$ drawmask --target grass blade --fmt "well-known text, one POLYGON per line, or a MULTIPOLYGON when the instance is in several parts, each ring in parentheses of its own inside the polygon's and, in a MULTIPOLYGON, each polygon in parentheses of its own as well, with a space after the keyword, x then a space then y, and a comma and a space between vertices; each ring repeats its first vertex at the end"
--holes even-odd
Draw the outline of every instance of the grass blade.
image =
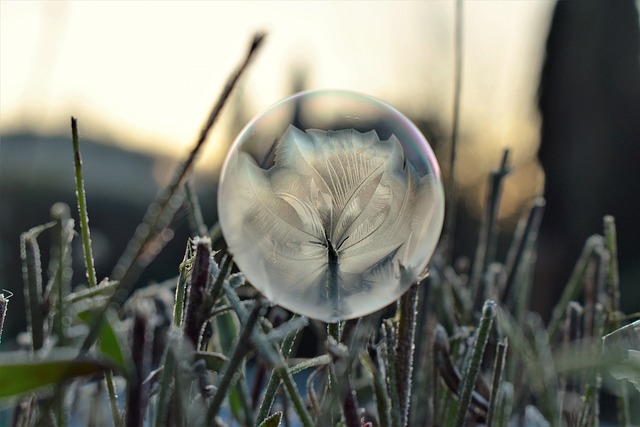
POLYGON ((43 290, 42 287, 42 272, 40 251, 37 238, 44 230, 54 227, 55 221, 41 226, 35 227, 22 234, 20 240, 21 254, 27 313, 28 327, 31 333, 32 347, 32 351, 37 351, 44 345, 45 335, 45 317, 42 299, 43 290))
POLYGON ((413 362, 415 346, 416 323, 418 299, 418 284, 414 284, 399 300, 398 305, 398 340, 396 348, 397 362, 398 391, 401 415, 401 425, 406 427, 409 423, 409 412, 411 400, 411 389, 413 369, 413 362))
POLYGON ((461 390, 455 424, 456 427, 463 427, 471 400, 472 394, 480 368, 485 349, 495 314, 496 309, 494 301, 487 300, 484 304, 480 321, 470 362, 464 375, 461 390))
POLYGON ((82 169, 82 161, 79 146, 79 141, 77 121, 76 117, 71 117, 72 140, 74 156, 75 181, 79 216, 80 222, 80 226, 87 281, 90 288, 96 287, 97 283, 92 250, 89 225, 89 220, 86 201, 86 197, 82 169))
POLYGON ((15 396, 29 392, 33 392, 43 387, 54 385, 75 378, 103 372, 112 368, 107 363, 93 358, 77 358, 72 353, 64 351, 54 351, 45 359, 36 359, 23 352, 9 353, 2 354, 0 358, 0 399, 15 396))
POLYGON ((502 378, 508 347, 508 340, 506 338, 498 343, 495 358, 492 381, 492 385, 486 424, 487 427, 492 427, 495 416, 496 408, 501 389, 502 378))
POLYGON ((211 403, 207 412, 206 422, 212 422, 217 414, 224 400, 227 396, 227 391, 236 373, 237 369, 247 354, 250 347, 250 338, 258 321, 263 308, 260 300, 258 299, 247 319, 244 323, 242 332, 239 338, 234 351, 226 366, 219 382, 211 403))

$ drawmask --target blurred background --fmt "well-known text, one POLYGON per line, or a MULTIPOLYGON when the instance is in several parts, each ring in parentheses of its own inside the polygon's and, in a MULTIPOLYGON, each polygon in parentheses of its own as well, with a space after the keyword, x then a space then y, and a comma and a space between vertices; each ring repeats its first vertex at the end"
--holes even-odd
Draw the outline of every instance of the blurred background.
MULTIPOLYGON (((19 233, 48 221, 50 205, 63 200, 75 209, 69 116, 78 116, 98 277, 108 275, 159 186, 167 182, 176 164, 187 155, 209 110, 234 66, 240 61, 255 30, 268 32, 267 41, 226 108, 197 167, 196 182, 208 225, 215 223, 216 180, 227 149, 246 121, 275 102, 301 89, 350 89, 378 97, 410 117, 424 132, 445 167, 451 130, 453 102, 455 1, 393 2, 26 2, 0 1, 0 288, 14 292, 10 310, 19 314, 22 301, 19 233)), ((513 171, 506 180, 500 215, 501 240, 498 255, 501 260, 516 222, 534 198, 546 192, 548 203, 539 248, 540 263, 532 305, 546 315, 569 275, 586 237, 602 231, 602 215, 613 214, 618 220, 625 312, 640 310, 639 195, 640 185, 640 59, 637 2, 629 0, 586 2, 519 1, 488 1, 463 3, 463 66, 459 148, 456 175, 459 199, 456 257, 473 256, 489 170, 497 168, 503 148, 510 148, 513 171)), ((146 272, 141 281, 162 281, 176 275, 188 233, 184 217, 176 226, 174 240, 146 272)), ((4 327, 10 336, 24 320, 10 314, 4 327)), ((73 283, 83 283, 80 259, 73 283)), ((41 249, 48 252, 45 235, 41 249)))

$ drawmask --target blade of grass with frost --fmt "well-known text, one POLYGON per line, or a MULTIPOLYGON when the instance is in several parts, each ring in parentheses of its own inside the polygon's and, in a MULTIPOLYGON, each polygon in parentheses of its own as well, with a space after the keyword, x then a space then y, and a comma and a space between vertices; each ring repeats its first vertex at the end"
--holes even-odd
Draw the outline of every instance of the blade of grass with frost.
MULTIPOLYGON (((618 266, 617 243, 617 234, 614 216, 607 215, 603 218, 605 241, 610 254, 610 262, 608 270, 609 277, 608 278, 609 310, 609 323, 607 327, 607 332, 611 333, 621 327, 620 320, 618 315, 620 303, 619 272, 618 266)), ((620 426, 625 426, 629 425, 630 414, 629 411, 629 398, 626 384, 622 383, 617 386, 617 393, 616 402, 618 418, 618 422, 620 426)))
POLYGON ((228 236, 239 255, 252 260, 251 264, 236 260, 248 277, 264 277, 266 282, 260 284, 268 297, 274 297, 268 283, 284 283, 321 303, 329 300, 334 316, 326 321, 337 320, 349 314, 350 308, 342 298, 367 289, 374 283, 383 281, 394 283, 415 280, 424 267, 424 248, 434 243, 426 237, 428 222, 423 219, 433 214, 431 187, 427 184, 431 176, 419 177, 411 164, 405 161, 401 145, 393 135, 389 140, 380 140, 375 132, 360 133, 352 129, 338 131, 300 130, 290 125, 276 147, 275 164, 268 170, 262 169, 251 156, 243 152, 229 168, 239 168, 242 179, 234 196, 247 214, 234 219, 251 239, 240 238, 240 234, 228 236), (272 260, 269 264, 254 262, 261 259, 272 260), (414 212, 424 212, 417 221, 414 212))
POLYGON ((22 262, 23 278, 25 289, 25 299, 27 311, 27 322, 31 337, 31 346, 33 351, 37 351, 44 345, 45 339, 45 328, 44 324, 45 320, 42 301, 42 273, 40 252, 37 238, 43 231, 53 227, 56 222, 52 222, 47 224, 35 227, 24 233, 20 236, 20 253, 22 262))
POLYGON ((4 293, 0 292, 0 343, 1 341, 3 328, 4 320, 6 315, 8 303, 9 298, 13 295, 12 294, 6 297, 5 297, 4 293))
POLYGON ((463 381, 460 388, 459 403, 455 421, 455 426, 463 426, 471 401, 473 391, 480 368, 484 353, 495 314, 496 306, 494 302, 490 300, 486 300, 484 304, 480 321, 476 334, 475 342, 470 362, 463 377, 463 381))

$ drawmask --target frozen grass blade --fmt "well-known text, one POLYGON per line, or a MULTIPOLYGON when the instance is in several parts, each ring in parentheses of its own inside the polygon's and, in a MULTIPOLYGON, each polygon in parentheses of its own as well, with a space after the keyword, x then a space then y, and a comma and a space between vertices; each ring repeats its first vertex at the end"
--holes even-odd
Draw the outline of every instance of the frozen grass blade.
POLYGON ((461 390, 455 422, 455 427, 462 427, 464 423, 471 402, 472 394, 480 368, 485 349, 495 314, 496 309, 494 301, 487 300, 484 304, 480 321, 477 331, 474 345, 470 362, 464 375, 461 390))
POLYGON ((80 153, 77 119, 71 116, 72 143, 73 147, 77 202, 80 222, 81 234, 87 281, 90 288, 95 287, 97 283, 92 250, 89 225, 89 220, 87 208, 82 168, 82 161, 80 153))
POLYGON ((150 339, 153 336, 148 327, 150 324, 150 318, 152 314, 150 302, 141 300, 136 304, 133 323, 131 344, 131 348, 134 374, 130 379, 128 385, 126 405, 126 425, 129 427, 143 426, 144 416, 148 402, 148 383, 144 382, 149 370, 150 361, 149 358, 149 352, 151 344, 150 339))
POLYGON ((402 420, 399 392, 396 355, 397 335, 397 331, 394 322, 390 319, 386 319, 382 325, 382 333, 384 345, 383 355, 383 359, 385 363, 386 371, 386 382, 390 405, 390 415, 392 426, 401 426, 402 420))
POLYGON ((53 319, 53 332, 57 338, 59 347, 67 344, 67 339, 63 323, 63 317, 66 312, 65 302, 65 297, 71 293, 71 277, 72 273, 71 260, 71 242, 73 238, 74 230, 74 222, 70 217, 70 211, 69 206, 63 203, 56 203, 51 209, 51 215, 55 223, 53 230, 53 241, 51 251, 51 257, 49 271, 50 279, 50 283, 47 287, 49 292, 55 292, 55 315, 53 319))
POLYGON ((447 186, 446 215, 444 239, 445 243, 445 252, 444 259, 449 263, 452 257, 455 234, 456 209, 455 180, 455 170, 459 129, 462 80, 463 52, 463 0, 457 0, 455 9, 454 58, 454 86, 453 101, 452 122, 451 141, 449 159, 449 173, 447 186))
POLYGON ((120 279, 122 290, 117 295, 116 302, 120 302, 128 296, 128 290, 138 276, 139 272, 151 259, 141 262, 149 243, 155 240, 168 227, 176 212, 182 204, 177 202, 181 199, 180 191, 183 184, 190 174, 197 158, 213 126, 216 122, 231 93, 262 43, 265 35, 257 34, 254 38, 244 60, 236 71, 232 74, 207 119, 192 150, 167 187, 160 191, 153 203, 149 207, 138 230, 114 269, 113 276, 120 279))
POLYGON ((282 412, 278 411, 272 415, 261 422, 255 424, 259 427, 279 427, 283 414, 282 412))
POLYGON ((489 265, 494 262, 495 258, 497 231, 497 218, 500 205, 503 181, 506 176, 510 171, 508 166, 509 156, 509 149, 504 149, 499 169, 491 172, 489 178, 489 182, 485 210, 483 217, 483 221, 475 254, 473 269, 470 280, 470 288, 473 294, 472 297, 474 312, 480 309, 480 305, 484 298, 485 274, 489 265))
MULTIPOLYGON (((257 415, 256 424, 261 424, 267 419, 275 398, 277 390, 280 384, 281 377, 276 370, 273 370, 270 375, 267 386, 265 390, 264 396, 257 415)), ((297 336, 297 330, 288 333, 281 346, 281 350, 280 351, 284 359, 288 358, 293 348, 294 343, 297 336)))
MULTIPOLYGON (((608 287, 609 305, 608 309, 609 319, 609 323, 607 326, 607 334, 619 329, 621 326, 620 319, 620 291, 617 246, 617 235, 615 221, 613 216, 608 215, 603 218, 604 226, 605 243, 610 255, 608 271, 608 287)), ((619 383, 616 392, 616 400, 618 424, 625 427, 630 425, 629 400, 627 386, 623 383, 619 383)))
POLYGON ((192 234, 193 235, 203 237, 208 235, 208 230, 204 222, 203 216, 198 197, 195 189, 192 180, 186 180, 184 184, 185 186, 185 192, 188 214, 188 218, 192 234))
MULTIPOLYGON (((281 379, 289 396, 304 427, 310 427, 314 425, 311 417, 290 373, 285 360, 282 354, 273 350, 272 345, 267 341, 265 336, 260 332, 259 328, 254 328, 252 335, 253 343, 257 350, 268 362, 274 366, 274 370, 281 379)), ((243 306, 234 290, 223 283, 223 288, 231 306, 242 321, 248 317, 247 311, 243 306)))
POLYGON ((4 321, 6 316, 9 298, 11 297, 11 295, 7 296, 4 295, 4 293, 0 292, 0 341, 1 343, 4 321))
POLYGON ((522 260, 527 247, 534 244, 537 237, 538 230, 542 219, 546 202, 543 198, 537 198, 530 209, 526 221, 520 221, 514 234, 513 241, 506 260, 505 267, 506 274, 503 275, 503 281, 499 286, 501 293, 501 299, 503 303, 508 306, 512 306, 509 302, 510 295, 522 260))
POLYGON ((590 257, 596 247, 603 245, 603 238, 599 235, 593 235, 587 239, 583 248, 581 255, 576 264, 567 284, 559 301, 554 308, 551 319, 548 324, 547 331, 551 342, 553 342, 557 336, 563 316, 566 312, 569 303, 577 297, 581 290, 581 284, 587 269, 590 257))
POLYGON ((196 241, 195 258, 192 269, 191 277, 191 281, 188 292, 188 301, 185 313, 184 328, 184 334, 192 343, 196 349, 200 349, 200 336, 203 325, 207 319, 207 314, 204 310, 204 302, 206 297, 209 280, 211 246, 208 238, 204 238, 196 241))
POLYGON ((45 338, 45 317, 42 299, 43 290, 42 287, 42 278, 41 257, 37 237, 45 230, 53 227, 56 223, 52 222, 41 226, 35 227, 22 234, 20 239, 21 255, 27 313, 28 327, 31 333, 31 345, 33 352, 41 349, 44 344, 45 338))
POLYGON ((181 329, 183 320, 185 304, 185 298, 187 291, 187 280, 191 271, 194 262, 193 247, 193 243, 190 239, 186 244, 185 254, 179 268, 179 273, 175 296, 173 316, 172 317, 172 325, 181 329))
POLYGON ((398 301, 398 340, 396 348, 397 362, 398 393, 401 415, 401 425, 406 427, 409 423, 409 412, 411 400, 411 391, 415 345, 416 323, 418 299, 418 284, 414 284, 398 301))
POLYGON ((388 406, 389 397, 383 376, 382 376, 369 355, 365 352, 361 352, 360 359, 362 363, 372 378, 378 417, 378 425, 381 427, 391 427, 390 421, 389 404, 388 406))
POLYGON ((505 364, 508 346, 508 339, 506 338, 497 344, 497 349, 495 357, 491 393, 487 416, 486 427, 492 427, 495 416, 497 403, 501 392, 502 376, 505 364))
MULTIPOLYGON (((79 146, 78 126, 76 117, 71 117, 72 140, 74 156, 74 164, 76 187, 76 194, 77 198, 80 223, 80 228, 87 280, 89 288, 95 288, 97 284, 90 234, 89 221, 83 177, 82 161, 79 146)), ((110 372, 106 372, 105 377, 114 424, 116 426, 120 425, 120 418, 115 391, 115 385, 113 381, 113 376, 110 372)), ((102 316, 100 316, 100 320, 96 321, 96 339, 99 333, 99 330, 102 324, 102 316)), ((88 350, 89 346, 85 348, 88 350)))
POLYGON ((208 423, 212 423, 218 412, 224 400, 227 396, 227 391, 230 386, 238 368, 250 349, 250 339, 256 325, 263 310, 263 307, 260 299, 257 299, 255 304, 252 310, 243 326, 242 332, 237 342, 236 347, 225 368, 214 395, 211 403, 208 409, 206 419, 208 423))

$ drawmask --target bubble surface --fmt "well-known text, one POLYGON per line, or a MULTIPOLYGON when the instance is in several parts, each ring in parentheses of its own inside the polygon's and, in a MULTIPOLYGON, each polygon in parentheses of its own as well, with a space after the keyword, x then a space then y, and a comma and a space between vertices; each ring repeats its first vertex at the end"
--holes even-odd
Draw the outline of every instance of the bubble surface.
POLYGON ((381 101, 366 95, 345 91, 314 91, 299 93, 276 104, 252 120, 239 135, 231 148, 223 166, 218 193, 218 212, 221 229, 236 263, 251 284, 274 303, 302 315, 329 322, 359 317, 371 313, 392 303, 422 276, 439 239, 444 218, 444 197, 438 164, 429 144, 413 123, 395 109, 381 101))

